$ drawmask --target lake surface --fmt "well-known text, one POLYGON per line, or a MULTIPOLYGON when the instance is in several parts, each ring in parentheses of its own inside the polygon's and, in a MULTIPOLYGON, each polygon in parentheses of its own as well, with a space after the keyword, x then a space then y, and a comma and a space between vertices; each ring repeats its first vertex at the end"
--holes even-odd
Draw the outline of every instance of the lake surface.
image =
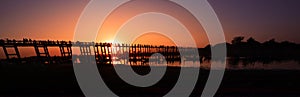
MULTIPOLYGON (((265 60, 267 59, 258 60, 240 59, 227 58, 226 63, 226 69, 235 70, 241 70, 245 69, 250 70, 300 70, 300 60, 290 59, 285 59, 281 60, 275 59, 271 59, 265 60)), ((150 63, 150 65, 155 66, 167 66, 165 65, 171 66, 180 67, 178 66, 187 67, 199 67, 200 64, 200 67, 206 69, 210 69, 211 67, 211 60, 205 60, 201 62, 199 61, 192 61, 176 62, 160 62, 150 63)), ((141 65, 141 63, 140 62, 134 63, 134 62, 130 64, 132 65, 141 65)), ((215 66, 213 67, 217 67, 213 69, 221 69, 224 67, 222 66, 215 66)), ((114 64, 121 64, 124 62, 114 62, 114 64)), ((146 63, 146 65, 149 65, 149 63, 146 63)), ((216 61, 214 62, 218 62, 220 61, 216 61)), ((127 63, 129 64, 131 63, 127 63)))
MULTIPOLYGON (((274 59, 270 58, 245 58, 227 58, 226 63, 226 69, 238 70, 245 69, 273 70, 300 70, 300 62, 299 58, 297 59, 284 59, 278 58, 274 59)), ((173 66, 194 67, 199 67, 199 64, 201 68, 210 69, 211 65, 211 61, 207 59, 202 59, 202 62, 198 61, 184 61, 180 63, 181 62, 176 61, 172 62, 167 62, 168 66, 173 66)), ((33 48, 22 47, 21 49, 20 47, 21 56, 22 58, 36 55, 33 48)), ((51 56, 60 56, 60 53, 58 48, 49 48, 49 52, 51 53, 51 56)), ((2 49, 0 49, 0 59, 5 59, 5 56, 2 49)), ((151 65, 164 66, 166 66, 166 63, 151 63, 151 65)), ((128 62, 124 64, 138 65, 141 65, 141 62, 134 63, 130 63, 128 62)), ((113 63, 118 64, 123 64, 125 63, 120 61, 116 61, 113 63)), ((216 66, 214 67, 218 67, 214 69, 219 69, 223 67, 219 66, 216 66)))

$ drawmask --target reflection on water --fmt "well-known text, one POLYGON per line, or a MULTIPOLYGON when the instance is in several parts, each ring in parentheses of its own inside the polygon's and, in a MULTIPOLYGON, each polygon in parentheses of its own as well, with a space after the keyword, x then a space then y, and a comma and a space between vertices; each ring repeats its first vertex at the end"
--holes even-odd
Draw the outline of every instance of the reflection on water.
MULTIPOLYGON (((235 70, 249 70, 253 69, 258 70, 300 70, 300 62, 299 58, 234 58, 228 57, 226 61, 226 69, 235 70)), ((212 60, 208 59, 210 58, 200 57, 201 61, 189 60, 185 60, 185 58, 182 59, 184 60, 166 61, 160 61, 162 60, 150 62, 146 60, 136 61, 130 61, 127 59, 118 59, 117 57, 113 57, 112 60, 112 64, 123 64, 135 66, 146 66, 150 64, 152 66, 166 66, 164 65, 175 67, 200 67, 204 69, 210 69, 212 60)), ((6 64, 6 62, 3 58, 0 62, 0 65, 6 64)), ((217 68, 212 68, 215 69, 222 69, 222 66, 213 66, 217 68)), ((59 64, 63 63, 64 64, 71 64, 71 63, 72 62, 68 61, 66 62, 71 62, 69 63, 59 62, 57 63, 59 64)), ((32 64, 36 62, 34 61, 30 61, 29 59, 29 64, 32 64)), ((94 58, 94 55, 90 56, 94 58)), ((55 57, 51 58, 55 60, 55 57)), ((104 64, 100 64, 98 65, 102 65, 104 64)), ((60 59, 63 60, 65 59, 60 59)), ((219 61, 214 61, 217 62, 219 61)))
MULTIPOLYGON (((260 70, 300 70, 300 60, 288 58, 227 58, 226 65, 226 69, 235 70, 240 70, 245 69, 249 70, 253 69, 260 70)), ((181 62, 177 61, 173 62, 167 62, 168 66, 172 66, 177 67, 181 66, 182 67, 199 67, 199 63, 200 65, 200 67, 206 69, 210 69, 211 65, 211 60, 205 59, 204 58, 201 62, 199 61, 185 61, 181 62)), ((157 63, 152 63, 150 64, 155 64, 155 66, 161 66, 166 64, 163 62, 155 62, 157 63)), ((138 62, 133 64, 128 63, 131 65, 139 65, 143 64, 138 62)), ((217 67, 213 69, 220 69, 223 67, 219 66, 214 66, 217 67)), ((114 64, 119 64, 123 62, 121 62, 115 61, 114 64)))
POLYGON ((300 70, 300 60, 299 60, 295 58, 227 58, 227 68, 230 69, 257 69, 274 70, 300 70))
POLYGON ((228 62, 231 62, 229 61, 226 63, 228 64, 227 67, 229 69, 256 69, 273 70, 300 70, 300 66, 299 62, 298 62, 294 60, 287 60, 285 61, 275 61, 268 63, 259 62, 255 62, 250 64, 245 64, 243 63, 245 62, 241 61, 234 65, 233 64, 229 64, 228 62))

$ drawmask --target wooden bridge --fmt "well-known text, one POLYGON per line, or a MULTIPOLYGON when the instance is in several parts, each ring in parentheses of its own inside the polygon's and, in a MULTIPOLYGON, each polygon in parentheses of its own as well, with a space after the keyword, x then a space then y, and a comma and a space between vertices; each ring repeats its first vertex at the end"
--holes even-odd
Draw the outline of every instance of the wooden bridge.
MULTIPOLYGON (((132 44, 119 44, 105 43, 83 42, 60 41, 44 40, 33 40, 29 39, 17 40, 13 40, 5 39, 7 40, 0 39, 0 46, 2 47, 7 60, 20 60, 17 62, 24 62, 21 57, 19 50, 19 47, 33 47, 36 54, 35 58, 37 59, 33 62, 37 61, 49 64, 53 63, 57 63, 57 59, 58 58, 54 58, 50 54, 48 48, 51 47, 59 47, 60 52, 61 56, 58 59, 61 60, 67 60, 72 61, 72 48, 79 48, 80 52, 81 53, 75 56, 94 56, 96 60, 96 63, 101 64, 111 64, 114 62, 119 62, 119 64, 138 64, 142 65, 148 62, 150 58, 154 58, 153 60, 161 61, 162 57, 160 56, 151 56, 155 53, 159 53, 162 54, 167 62, 181 61, 180 52, 187 52, 192 48, 183 48, 172 46, 154 46, 150 45, 132 44), (14 49, 10 52, 6 49, 14 49)), ((197 56, 186 55, 186 59, 194 60, 197 56)), ((195 60, 198 61, 200 60, 195 60)))

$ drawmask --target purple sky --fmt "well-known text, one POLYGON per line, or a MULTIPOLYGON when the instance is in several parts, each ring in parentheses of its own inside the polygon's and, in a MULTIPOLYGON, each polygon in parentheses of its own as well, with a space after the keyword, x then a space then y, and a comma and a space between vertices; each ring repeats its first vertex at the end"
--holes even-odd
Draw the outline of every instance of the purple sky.
MULTIPOLYGON (((300 35, 300 0, 209 0, 212 6, 215 10, 223 26, 227 41, 229 41, 236 36, 244 36, 247 38, 251 36, 260 41, 265 41, 274 38, 280 41, 286 40, 294 42, 300 43, 299 35, 300 35)), ((0 0, 0 38, 14 38, 19 39, 26 37, 37 39, 48 39, 71 40, 73 36, 72 34, 75 28, 76 24, 81 12, 88 2, 88 0, 0 0)))

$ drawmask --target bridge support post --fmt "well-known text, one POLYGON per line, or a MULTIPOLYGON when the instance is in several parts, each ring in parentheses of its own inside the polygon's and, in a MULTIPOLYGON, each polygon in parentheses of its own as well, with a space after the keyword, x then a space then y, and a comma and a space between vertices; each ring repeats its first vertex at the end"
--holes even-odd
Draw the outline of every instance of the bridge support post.
POLYGON ((7 60, 11 59, 10 55, 11 56, 16 56, 19 61, 21 58, 17 45, 9 46, 5 46, 4 44, 3 49, 3 50, 6 56, 7 60), (9 53, 7 50, 7 48, 13 48, 15 53, 9 53))
POLYGON ((32 42, 34 43, 34 46, 36 54, 40 62, 46 62, 44 63, 48 62, 48 64, 49 64, 53 63, 51 61, 50 55, 48 49, 48 47, 46 43, 37 43, 36 41, 32 42), (44 49, 43 50, 43 52, 40 51, 40 48, 44 49))

